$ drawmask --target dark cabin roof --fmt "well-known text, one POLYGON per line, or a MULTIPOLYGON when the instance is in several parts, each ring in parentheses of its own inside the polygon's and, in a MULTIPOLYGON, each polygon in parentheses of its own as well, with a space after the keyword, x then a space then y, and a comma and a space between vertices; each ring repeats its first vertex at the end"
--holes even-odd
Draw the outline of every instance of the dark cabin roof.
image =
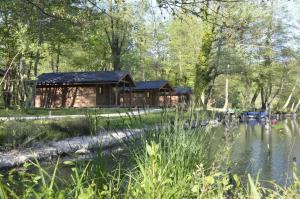
POLYGON ((45 73, 38 76, 38 80, 37 84, 40 85, 63 85, 84 84, 103 84, 118 83, 122 81, 123 80, 127 80, 131 86, 135 85, 132 78, 128 72, 124 71, 103 71, 99 72, 74 72, 52 73, 45 73))
POLYGON ((174 90, 174 94, 192 94, 192 89, 188 87, 175 87, 174 90))
POLYGON ((135 91, 152 90, 159 90, 164 89, 171 90, 172 92, 173 88, 170 85, 166 80, 157 80, 155 81, 144 81, 136 82, 136 87, 133 87, 134 92, 135 91))

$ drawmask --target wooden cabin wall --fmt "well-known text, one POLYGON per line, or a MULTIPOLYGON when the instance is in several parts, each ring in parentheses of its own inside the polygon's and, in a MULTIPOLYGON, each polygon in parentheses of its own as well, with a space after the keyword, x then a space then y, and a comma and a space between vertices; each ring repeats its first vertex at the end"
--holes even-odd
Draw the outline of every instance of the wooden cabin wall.
POLYGON ((97 86, 96 95, 96 101, 97 107, 108 107, 119 106, 120 104, 119 88, 114 88, 117 86, 115 85, 99 85, 97 86), (115 90, 116 89, 118 90, 115 90))
POLYGON ((55 108, 62 107, 95 107, 96 105, 96 88, 94 87, 45 87, 43 88, 37 88, 36 91, 35 103, 35 107, 55 108))
POLYGON ((171 97, 171 106, 177 106, 182 103, 187 104, 189 104, 191 99, 191 95, 189 94, 180 94, 174 95, 174 93, 171 97))
POLYGON ((158 102, 160 107, 166 107, 164 106, 168 107, 172 105, 171 102, 171 98, 168 94, 164 95, 164 93, 160 93, 159 99, 158 102))
POLYGON ((171 103, 170 101, 171 105, 172 106, 177 106, 178 105, 180 101, 179 100, 179 96, 177 95, 173 96, 171 96, 171 103))
POLYGON ((121 92, 120 95, 120 105, 124 107, 129 107, 134 106, 132 107, 136 106, 137 102, 135 101, 137 97, 136 97, 134 93, 130 93, 132 94, 126 92, 126 93, 121 92))
POLYGON ((120 104, 123 105, 123 103, 125 107, 131 107, 129 106, 136 107, 143 107, 148 105, 146 100, 146 96, 144 92, 137 92, 131 93, 131 104, 130 101, 130 93, 127 93, 129 92, 123 93, 121 91, 120 96, 121 100, 120 104))
MULTIPOLYGON (((166 96, 166 104, 164 101, 164 96, 160 96, 162 95, 161 92, 155 91, 143 91, 141 92, 132 92, 131 97, 131 103, 132 107, 142 107, 146 106, 153 107, 158 107, 171 106, 170 96, 166 96)), ((128 93, 122 94, 124 93, 120 93, 121 102, 121 106, 124 101, 124 106, 130 106, 130 93, 126 92, 128 93)))

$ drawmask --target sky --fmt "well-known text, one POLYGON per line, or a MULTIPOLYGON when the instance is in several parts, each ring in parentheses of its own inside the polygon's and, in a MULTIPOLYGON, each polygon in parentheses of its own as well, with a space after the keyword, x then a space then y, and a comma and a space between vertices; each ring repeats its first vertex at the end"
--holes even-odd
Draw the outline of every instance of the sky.
MULTIPOLYGON (((286 23, 293 26, 290 29, 290 34, 299 38, 300 40, 300 0, 281 0, 281 2, 287 9, 287 13, 285 13, 288 17, 286 23)), ((292 44, 295 47, 299 49, 300 47, 300 41, 293 41, 292 44)))
POLYGON ((292 17, 291 18, 291 23, 296 26, 296 30, 295 31, 299 33, 300 31, 300 0, 290 0, 292 1, 287 1, 288 16, 292 17))

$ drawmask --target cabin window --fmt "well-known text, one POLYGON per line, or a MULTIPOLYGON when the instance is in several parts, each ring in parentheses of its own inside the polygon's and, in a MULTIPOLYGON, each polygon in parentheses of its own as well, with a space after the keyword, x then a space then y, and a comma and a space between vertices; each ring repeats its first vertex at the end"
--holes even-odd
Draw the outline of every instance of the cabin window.
POLYGON ((150 96, 150 92, 147 92, 146 95, 148 99, 150 96))
POLYGON ((99 87, 98 89, 98 93, 101 94, 102 94, 102 87, 99 87))

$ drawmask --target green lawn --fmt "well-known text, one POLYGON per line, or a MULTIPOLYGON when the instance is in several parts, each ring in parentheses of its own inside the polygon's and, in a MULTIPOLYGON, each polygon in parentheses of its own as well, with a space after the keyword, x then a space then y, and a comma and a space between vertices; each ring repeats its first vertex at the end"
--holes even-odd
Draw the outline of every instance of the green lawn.
POLYGON ((171 121, 176 113, 172 112, 166 113, 150 113, 142 115, 126 117, 117 117, 111 118, 97 117, 93 114, 87 114, 86 118, 68 118, 57 120, 31 120, 33 121, 24 120, 4 121, 0 122, 0 150, 9 150, 15 148, 34 146, 37 142, 44 142, 63 139, 69 137, 88 135, 94 134, 101 129, 112 130, 116 129, 137 128, 142 128, 148 126, 152 126, 156 124, 159 124, 166 119, 171 121))
POLYGON ((109 113, 113 113, 126 112, 131 110, 128 108, 31 108, 29 109, 0 109, 0 117, 9 117, 30 116, 37 116, 56 115, 78 115, 85 114, 91 112, 95 112, 98 114, 109 113))

